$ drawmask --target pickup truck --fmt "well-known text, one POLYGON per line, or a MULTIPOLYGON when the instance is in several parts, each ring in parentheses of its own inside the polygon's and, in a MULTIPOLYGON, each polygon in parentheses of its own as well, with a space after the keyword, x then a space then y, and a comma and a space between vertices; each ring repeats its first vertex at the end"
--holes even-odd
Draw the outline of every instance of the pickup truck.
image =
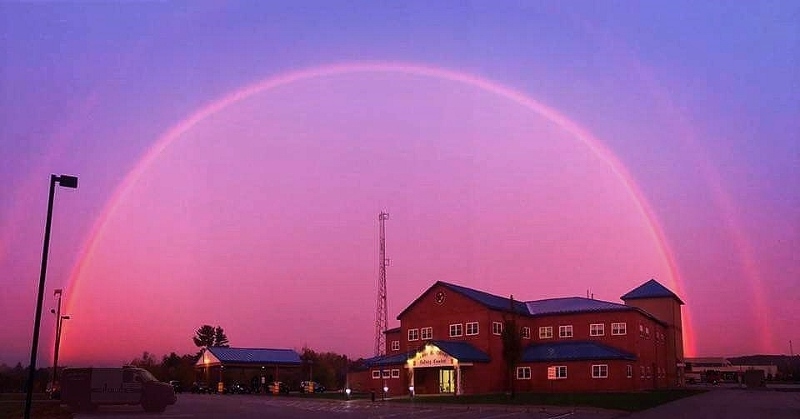
POLYGON ((67 404, 73 411, 91 411, 96 409, 98 405, 113 405, 122 404, 135 405, 140 404, 146 412, 163 412, 167 406, 175 403, 177 399, 172 386, 167 383, 160 382, 148 371, 140 368, 130 367, 120 368, 68 368, 63 371, 61 382, 62 386, 61 391, 62 403, 67 404))

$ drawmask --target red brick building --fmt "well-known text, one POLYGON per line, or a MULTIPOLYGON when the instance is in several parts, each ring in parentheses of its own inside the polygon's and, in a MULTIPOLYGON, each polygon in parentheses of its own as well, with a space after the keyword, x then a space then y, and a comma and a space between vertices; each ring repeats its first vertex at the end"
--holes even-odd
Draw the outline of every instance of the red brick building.
POLYGON ((400 327, 386 331, 386 355, 370 358, 349 374, 349 385, 356 390, 382 392, 385 387, 389 396, 408 394, 412 387, 415 394, 475 394, 507 391, 512 381, 516 391, 531 392, 562 391, 632 391, 679 386, 683 384, 683 353, 680 298, 655 280, 650 280, 621 297, 623 304, 578 297, 520 301, 445 282, 436 282, 399 314, 400 327), (522 350, 510 378, 503 354, 503 327, 518 327, 522 350))

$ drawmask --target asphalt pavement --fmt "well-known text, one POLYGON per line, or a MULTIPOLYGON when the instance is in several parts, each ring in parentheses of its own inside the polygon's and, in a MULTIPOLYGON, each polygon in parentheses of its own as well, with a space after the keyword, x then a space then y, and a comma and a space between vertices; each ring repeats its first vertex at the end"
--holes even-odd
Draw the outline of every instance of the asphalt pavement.
POLYGON ((254 395, 209 395, 179 394, 177 403, 161 414, 145 413, 140 406, 102 406, 95 412, 77 414, 75 419, 133 419, 146 417, 163 419, 192 418, 200 419, 229 418, 253 419, 258 418, 373 418, 400 419, 404 418, 503 419, 525 418, 540 419, 670 419, 674 418, 713 419, 721 418, 732 419, 770 418, 779 419, 800 419, 800 392, 714 388, 708 392, 679 400, 645 411, 632 413, 586 408, 523 406, 440 405, 429 403, 398 403, 387 401, 354 400, 350 401, 316 399, 297 397, 254 395))

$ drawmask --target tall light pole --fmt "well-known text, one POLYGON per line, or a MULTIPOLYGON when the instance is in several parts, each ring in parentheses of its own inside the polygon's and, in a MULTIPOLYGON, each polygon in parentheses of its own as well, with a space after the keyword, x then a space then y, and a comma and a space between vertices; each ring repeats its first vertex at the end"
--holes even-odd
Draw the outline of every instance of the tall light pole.
POLYGON ((53 295, 58 297, 57 309, 51 309, 51 313, 56 314, 56 331, 54 347, 53 365, 53 369, 51 387, 52 395, 55 396, 56 394, 57 383, 58 363, 60 343, 63 325, 63 320, 70 320, 70 315, 61 315, 61 302, 63 291, 62 289, 56 289, 53 295))
POLYGON ((51 391, 55 393, 55 388, 57 377, 57 364, 60 335, 61 323, 61 305, 63 289, 54 289, 54 297, 57 297, 57 305, 55 310, 51 309, 51 313, 56 314, 56 322, 54 346, 53 366, 51 380, 51 391))
POLYGON ((30 419, 30 413, 31 409, 33 388, 36 370, 36 358, 38 347, 39 334, 43 301, 43 295, 45 283, 49 246, 54 194, 56 182, 62 187, 71 188, 77 188, 78 178, 74 176, 64 175, 59 176, 55 175, 51 175, 50 181, 48 205, 43 248, 41 268, 37 300, 37 305, 34 323, 33 337, 27 384, 27 391, 24 415, 24 419, 30 419))

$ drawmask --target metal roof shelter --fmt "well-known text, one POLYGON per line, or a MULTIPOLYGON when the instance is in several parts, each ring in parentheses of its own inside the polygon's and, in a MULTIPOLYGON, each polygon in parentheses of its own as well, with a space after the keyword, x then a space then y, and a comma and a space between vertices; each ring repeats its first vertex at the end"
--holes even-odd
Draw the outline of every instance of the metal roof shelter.
POLYGON ((201 380, 211 385, 216 381, 217 391, 221 393, 225 390, 224 384, 231 381, 250 382, 254 390, 262 390, 267 391, 267 375, 270 381, 280 381, 279 372, 288 368, 293 369, 302 365, 299 353, 289 349, 250 348, 208 347, 202 350, 201 355, 195 365, 195 369, 200 372, 201 380))
POLYGON ((245 366, 249 367, 260 366, 300 366, 302 362, 298 353, 290 349, 245 348, 217 347, 209 347, 204 349, 200 357, 195 365, 197 367, 212 367, 221 365, 225 367, 236 366, 245 366))

